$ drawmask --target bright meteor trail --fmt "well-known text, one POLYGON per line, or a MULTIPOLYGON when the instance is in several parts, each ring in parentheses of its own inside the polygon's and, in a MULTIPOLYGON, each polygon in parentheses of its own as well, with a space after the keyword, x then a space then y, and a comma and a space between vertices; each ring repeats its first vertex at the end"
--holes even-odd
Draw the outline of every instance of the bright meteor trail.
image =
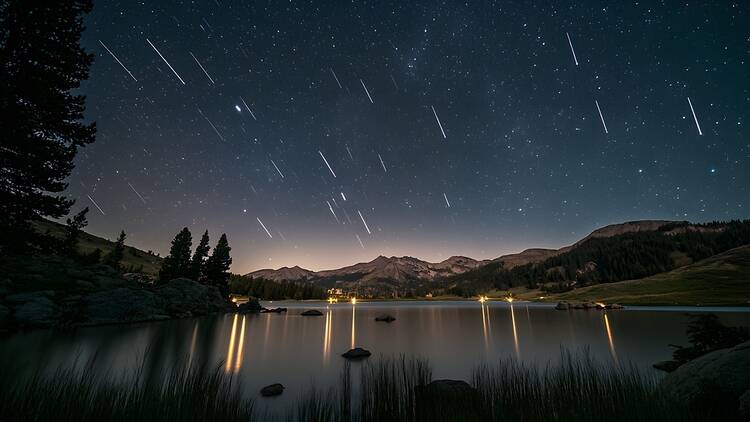
POLYGON ((99 41, 100 43, 107 51, 120 65, 131 77, 134 81, 138 81, 130 71, 125 66, 115 55, 100 39, 99 41))
POLYGON ((321 157, 326 165, 333 176, 335 178, 336 178, 336 174, 335 173, 331 167, 327 160, 321 151, 318 151, 321 157))
POLYGON ((186 84, 185 82, 175 70, 171 65, 159 51, 149 39, 147 37, 147 41, 156 52, 172 71, 184 86, 186 84))
POLYGON ((431 106, 433 112, 440 129, 442 134, 443 138, 446 139, 446 135, 444 131, 443 127, 441 123, 434 107, 435 106, 431 106))
POLYGON ((262 221, 257 217, 256 218, 256 219, 259 223, 261 226, 265 231, 269 237, 269 238, 273 238, 273 237, 262 221))
POLYGON ((688 102, 697 127, 698 133, 702 136, 703 134, 696 115, 691 101, 689 97, 687 97, 688 102))

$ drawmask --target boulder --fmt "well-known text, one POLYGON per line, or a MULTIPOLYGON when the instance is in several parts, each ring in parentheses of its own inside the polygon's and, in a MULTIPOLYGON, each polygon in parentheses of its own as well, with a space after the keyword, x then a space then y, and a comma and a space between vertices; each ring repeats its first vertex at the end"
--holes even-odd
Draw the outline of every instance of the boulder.
POLYGON ((568 310, 569 308, 569 304, 570 303, 562 301, 564 302, 559 302, 555 307, 556 310, 568 310))
POLYGON ((382 315, 375 318, 375 321, 384 322, 390 323, 396 320, 396 318, 390 315, 382 315))
POLYGON ((607 304, 605 307, 606 309, 613 310, 617 310, 625 308, 622 305, 615 303, 611 304, 607 304))
POLYGON ((472 387, 466 382, 461 380, 442 379, 433 381, 426 385, 416 387, 415 391, 417 420, 474 420, 478 417, 479 401, 479 395, 476 389, 472 387))
POLYGON ((302 316, 321 316, 324 314, 318 310, 314 309, 310 309, 312 310, 308 310, 301 313, 302 316))
POLYGON ((586 302, 582 304, 583 308, 588 310, 589 309, 594 309, 598 306, 595 303, 591 302, 586 302))
POLYGON ((3 305, 0 305, 0 330, 6 329, 10 327, 11 323, 11 316, 12 314, 10 308, 7 307, 3 305))
POLYGON ((164 304, 167 313, 174 316, 186 315, 188 313, 195 315, 203 315, 225 309, 227 302, 221 295, 219 291, 216 287, 205 285, 186 278, 180 278, 169 281, 167 284, 160 285, 154 288, 154 293, 160 297, 164 304))
MULTIPOLYGON (((664 378, 660 385, 662 390, 677 400, 702 407, 710 406, 712 410, 724 414, 728 412, 735 415, 739 414, 742 405, 747 409, 747 404, 742 404, 742 398, 750 388, 750 342, 746 342, 731 348, 714 351, 682 365, 664 378)), ((749 397, 744 397, 745 403, 749 397)))
POLYGON ((260 390, 260 394, 265 397, 276 396, 282 394, 284 390, 284 386, 279 383, 275 383, 277 384, 272 384, 264 387, 260 390))
POLYGON ((260 304, 258 300, 254 298, 250 298, 248 301, 237 306, 236 312, 243 313, 255 313, 262 312, 264 308, 260 304))
POLYGON ((574 309, 578 310, 585 309, 584 305, 579 303, 572 305, 571 308, 574 309))
POLYGON ((739 401, 739 412, 740 416, 750 419, 750 390, 747 390, 740 396, 739 401))
POLYGON ((262 309, 261 312, 266 313, 278 313, 287 312, 287 308, 279 307, 276 308, 262 309))
POLYGON ((86 296, 82 301, 83 305, 83 324, 105 324, 167 319, 163 299, 151 291, 142 289, 118 288, 115 289, 97 292, 86 296))
POLYGON ((357 348, 351 349, 343 354, 341 356, 348 359, 359 359, 366 358, 370 356, 371 356, 371 352, 365 349, 358 347, 357 348))
POLYGON ((33 292, 29 293, 11 295, 6 298, 14 309, 13 318, 18 326, 26 328, 40 328, 49 327, 55 324, 61 313, 59 308, 50 298, 51 295, 46 292, 33 292))

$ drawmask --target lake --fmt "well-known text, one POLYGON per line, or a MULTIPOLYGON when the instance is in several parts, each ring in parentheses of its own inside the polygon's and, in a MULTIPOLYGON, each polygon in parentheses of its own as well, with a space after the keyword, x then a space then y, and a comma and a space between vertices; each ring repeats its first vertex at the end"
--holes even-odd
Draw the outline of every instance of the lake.
POLYGON ((16 368, 51 367, 94 361, 92 368, 112 374, 130 373, 143 362, 144 377, 158 377, 158 371, 184 359, 191 363, 210 362, 238 378, 248 396, 255 396, 262 386, 278 382, 286 386, 285 394, 277 398, 260 400, 273 408, 294 400, 314 382, 316 386, 325 387, 335 384, 344 362, 340 354, 357 345, 371 350, 373 354, 422 356, 432 364, 434 378, 469 379, 472 368, 477 364, 492 363, 504 358, 515 358, 531 363, 545 364, 559 359, 561 347, 572 351, 586 349, 598 361, 617 364, 631 363, 646 371, 653 371, 651 363, 671 358, 670 344, 686 344, 685 330, 688 312, 716 312, 726 325, 750 325, 750 308, 709 308, 629 307, 624 310, 603 311, 587 310, 556 311, 551 304, 515 302, 424 301, 420 302, 397 302, 344 303, 264 302, 265 307, 287 306, 289 312, 244 315, 228 314, 199 318, 130 325, 79 328, 74 330, 45 330, 20 333, 0 338, 0 356, 16 368), (374 317, 387 313, 397 318, 393 323, 375 322, 374 317), (324 316, 300 316, 305 309, 319 309, 324 316))

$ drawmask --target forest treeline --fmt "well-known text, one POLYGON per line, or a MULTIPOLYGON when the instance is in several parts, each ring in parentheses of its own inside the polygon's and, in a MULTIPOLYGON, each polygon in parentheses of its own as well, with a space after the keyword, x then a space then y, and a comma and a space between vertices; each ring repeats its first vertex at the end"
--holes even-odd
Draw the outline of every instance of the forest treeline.
POLYGON ((324 289, 316 285, 306 282, 300 282, 298 283, 286 281, 280 282, 259 278, 253 278, 237 275, 232 275, 229 279, 229 288, 231 293, 239 294, 264 300, 277 300, 292 299, 296 300, 325 299, 327 295, 324 289))
POLYGON ((609 237, 591 238, 574 246, 571 250, 549 258, 539 263, 531 263, 507 269, 500 260, 468 272, 447 278, 443 282, 450 293, 463 296, 471 296, 493 289, 506 290, 512 287, 523 286, 557 292, 588 285, 642 278, 674 269, 678 266, 677 259, 698 261, 739 246, 750 244, 750 220, 735 220, 727 222, 714 222, 702 224, 692 224, 684 221, 666 224, 655 231, 626 233, 609 237))

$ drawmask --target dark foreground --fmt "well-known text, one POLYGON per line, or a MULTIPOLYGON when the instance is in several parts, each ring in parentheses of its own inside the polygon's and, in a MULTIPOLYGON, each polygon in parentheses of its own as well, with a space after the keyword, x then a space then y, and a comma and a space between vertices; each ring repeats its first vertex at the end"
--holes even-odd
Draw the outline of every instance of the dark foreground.
POLYGON ((312 387, 299 397, 284 397, 292 403, 284 412, 269 413, 263 404, 264 398, 253 400, 244 399, 235 379, 222 373, 218 367, 187 370, 187 364, 163 374, 158 385, 143 383, 142 370, 122 379, 99 377, 92 371, 59 370, 52 375, 29 377, 22 383, 15 383, 13 372, 6 367, 0 374, 0 421, 54 420, 59 421, 241 421, 279 420, 330 421, 444 421, 449 420, 556 421, 675 421, 742 420, 736 405, 732 406, 714 392, 711 400, 686 401, 663 388, 656 378, 645 375, 632 366, 602 366, 582 354, 574 355, 563 352, 560 364, 540 369, 510 360, 475 368, 469 383, 433 381, 430 365, 421 358, 373 358, 361 364, 361 375, 355 382, 351 365, 345 365, 337 386, 325 392, 312 387))

